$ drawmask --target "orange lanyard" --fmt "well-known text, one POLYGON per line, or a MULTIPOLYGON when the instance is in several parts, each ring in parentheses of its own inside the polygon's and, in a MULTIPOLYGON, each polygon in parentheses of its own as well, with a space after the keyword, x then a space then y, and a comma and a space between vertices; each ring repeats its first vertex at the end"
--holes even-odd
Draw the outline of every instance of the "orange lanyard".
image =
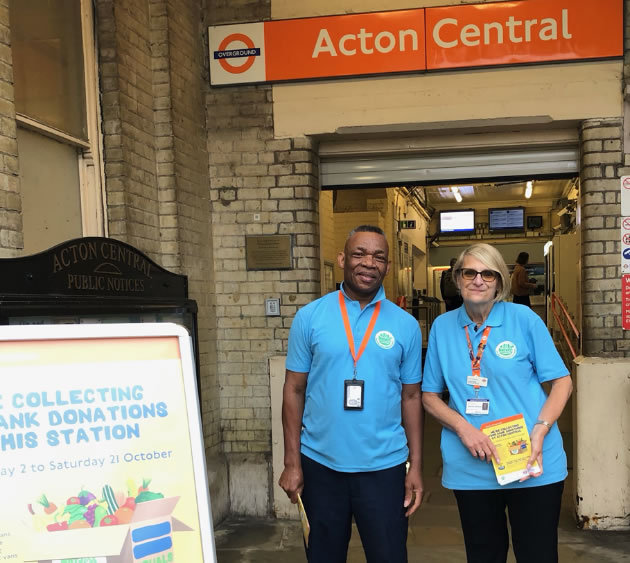
POLYGON ((343 321, 349 347, 354 363, 354 374, 353 379, 356 379, 357 373, 357 365, 358 361, 366 347, 368 341, 380 312, 381 301, 377 301, 367 329, 357 353, 355 351, 354 340, 349 320, 345 303, 345 299, 341 291, 339 291, 339 299, 341 314, 343 321))
MULTIPOLYGON (((466 337, 471 361, 472 375, 476 377, 480 377, 480 364, 487 342, 491 328, 489 325, 483 332, 481 340, 479 344, 476 357, 474 354, 472 345, 467 325, 465 327, 466 337)), ((479 390, 479 385, 474 385, 475 390, 479 390)))

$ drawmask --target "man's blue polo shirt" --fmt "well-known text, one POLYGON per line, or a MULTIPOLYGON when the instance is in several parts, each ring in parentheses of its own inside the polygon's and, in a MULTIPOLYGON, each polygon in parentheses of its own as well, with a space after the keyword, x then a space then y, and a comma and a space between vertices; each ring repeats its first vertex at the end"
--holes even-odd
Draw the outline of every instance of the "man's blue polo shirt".
POLYGON ((290 371, 308 373, 301 436, 301 450, 304 455, 334 470, 344 472, 359 472, 381 470, 404 463, 408 457, 407 439, 401 423, 401 400, 402 384, 420 383, 422 343, 418 321, 401 308, 386 299, 382 286, 374 299, 361 311, 359 302, 350 300, 344 293, 347 310, 357 353, 372 316, 376 302, 381 300, 381 310, 371 335, 357 366, 357 378, 364 381, 364 410, 343 410, 344 380, 353 379, 354 366, 340 311, 338 292, 329 293, 299 310, 291 326, 286 367, 290 371))
MULTIPOLYGON (((530 433, 547 397, 540 383, 563 377, 569 373, 558 353, 542 319, 527 306, 512 303, 500 302, 494 305, 484 325, 476 331, 464 307, 440 315, 434 322, 431 328, 422 388, 423 392, 440 393, 449 389, 449 406, 478 429, 482 423, 522 413, 530 433), (474 396, 474 389, 466 383, 467 376, 471 375, 471 363, 465 333, 467 325, 475 355, 485 326, 492 327, 481 362, 481 377, 488 377, 488 385, 479 389, 479 396, 490 400, 489 415, 469 415, 465 413, 466 400, 474 396)), ((540 486, 561 481, 567 476, 567 465, 560 432, 555 423, 543 442, 543 474, 539 477, 500 486, 496 479, 492 465, 474 458, 453 431, 446 428, 442 430, 441 446, 443 459, 443 486, 450 489, 475 490, 540 486)))

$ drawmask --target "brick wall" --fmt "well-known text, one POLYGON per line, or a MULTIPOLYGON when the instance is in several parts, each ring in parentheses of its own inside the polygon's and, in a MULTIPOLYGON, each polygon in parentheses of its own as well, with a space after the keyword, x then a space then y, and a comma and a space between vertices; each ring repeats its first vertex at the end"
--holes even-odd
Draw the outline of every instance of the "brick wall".
POLYGON ((268 357, 285 352, 288 328, 297 308, 319 295, 319 248, 316 176, 314 167, 315 151, 307 139, 273 139, 271 92, 270 87, 252 86, 236 88, 211 89, 207 97, 208 114, 213 240, 215 253, 216 291, 218 327, 217 340, 221 394, 221 414, 224 448, 227 453, 270 452, 270 409, 268 357), (292 234, 293 270, 247 271, 245 251, 246 235, 292 234), (281 298, 281 317, 265 317, 264 298, 281 298))
POLYGON ((630 332, 621 330, 620 236, 620 175, 630 174, 630 168, 624 168, 621 140, 622 136, 622 123, 619 119, 604 120, 589 120, 582 123, 581 128, 582 155, 581 172, 582 254, 583 272, 582 297, 583 351, 586 356, 630 357, 630 332))
POLYGON ((96 5, 97 13, 99 52, 99 63, 101 74, 104 155, 109 229, 110 236, 123 240, 143 250, 158 261, 160 241, 156 173, 156 158, 151 37, 149 2, 145 0, 99 0, 96 5))
MULTIPOLYGON (((274 139, 272 89, 267 86, 245 86, 236 88, 209 88, 206 98, 210 163, 210 192, 212 203, 212 233, 216 284, 218 373, 219 378, 222 440, 230 467, 230 490, 232 511, 238 513, 268 513, 271 466, 271 409, 268 358, 286 353, 288 330, 297 308, 320 296, 318 185, 316 148, 309 139, 274 139), (294 267, 289 270, 247 271, 245 250, 246 235, 291 234, 294 267), (265 316, 265 298, 280 298, 282 315, 274 317, 265 316)), ((270 2, 232 1, 213 1, 208 4, 209 25, 269 19, 270 2)))
POLYGON ((0 0, 0 257, 16 257, 23 246, 20 188, 19 190, 15 112, 12 61, 10 34, 9 0, 0 0))
POLYGON ((209 25, 218 25, 231 23, 250 22, 264 21, 270 18, 271 4, 271 0, 207 0, 209 25))
POLYGON ((213 252, 210 228, 210 204, 208 188, 208 163, 204 93, 208 79, 205 41, 204 0, 99 0, 97 19, 101 68, 105 168, 110 236, 123 240, 140 248, 168 270, 188 275, 190 298, 197 302, 202 422, 207 457, 214 519, 219 520, 229 511, 225 471, 223 467, 219 415, 219 395, 216 374, 216 323, 214 303, 213 252))
POLYGON ((214 250, 218 367, 222 439, 230 468, 232 512, 262 515, 270 511, 269 496, 271 469, 271 414, 269 357, 286 353, 288 330, 297 308, 320 296, 319 272, 318 193, 315 149, 309 139, 273 139, 271 88, 264 86, 247 86, 236 88, 210 89, 206 99, 208 114, 208 149, 210 157, 210 191, 212 203, 212 235, 214 250), (246 269, 246 235, 291 234, 293 270, 250 271, 246 269), (266 298, 280 298, 281 315, 266 317, 264 303, 266 298))
POLYGON ((152 0, 150 4, 157 185, 160 233, 160 253, 164 267, 188 274, 190 294, 198 304, 200 360, 202 367, 202 405, 204 432, 208 453, 215 454, 220 453, 220 444, 218 391, 215 372, 216 362, 212 251, 210 235, 210 208, 208 190, 208 157, 206 148, 204 91, 207 79, 204 44, 205 27, 200 16, 202 12, 199 0, 152 0))

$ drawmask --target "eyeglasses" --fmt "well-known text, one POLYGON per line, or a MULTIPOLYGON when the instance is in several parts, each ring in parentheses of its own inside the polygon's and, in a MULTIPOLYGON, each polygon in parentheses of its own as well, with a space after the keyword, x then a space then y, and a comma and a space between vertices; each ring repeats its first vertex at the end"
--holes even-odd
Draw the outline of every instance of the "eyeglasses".
POLYGON ((490 282, 495 281, 498 275, 496 271, 491 270, 487 270, 479 271, 473 269, 467 268, 463 268, 458 270, 464 280, 473 280, 479 275, 481 276, 482 280, 486 282, 490 282))

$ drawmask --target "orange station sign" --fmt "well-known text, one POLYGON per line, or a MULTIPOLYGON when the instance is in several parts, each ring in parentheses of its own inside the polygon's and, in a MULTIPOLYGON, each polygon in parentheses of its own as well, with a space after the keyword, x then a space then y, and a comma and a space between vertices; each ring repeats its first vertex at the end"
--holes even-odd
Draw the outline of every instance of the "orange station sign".
POLYGON ((623 56, 623 0, 597 0, 596 4, 591 0, 519 0, 514 1, 284 20, 209 27, 209 40, 211 82, 213 86, 406 73, 419 73, 450 69, 617 58, 623 56))

